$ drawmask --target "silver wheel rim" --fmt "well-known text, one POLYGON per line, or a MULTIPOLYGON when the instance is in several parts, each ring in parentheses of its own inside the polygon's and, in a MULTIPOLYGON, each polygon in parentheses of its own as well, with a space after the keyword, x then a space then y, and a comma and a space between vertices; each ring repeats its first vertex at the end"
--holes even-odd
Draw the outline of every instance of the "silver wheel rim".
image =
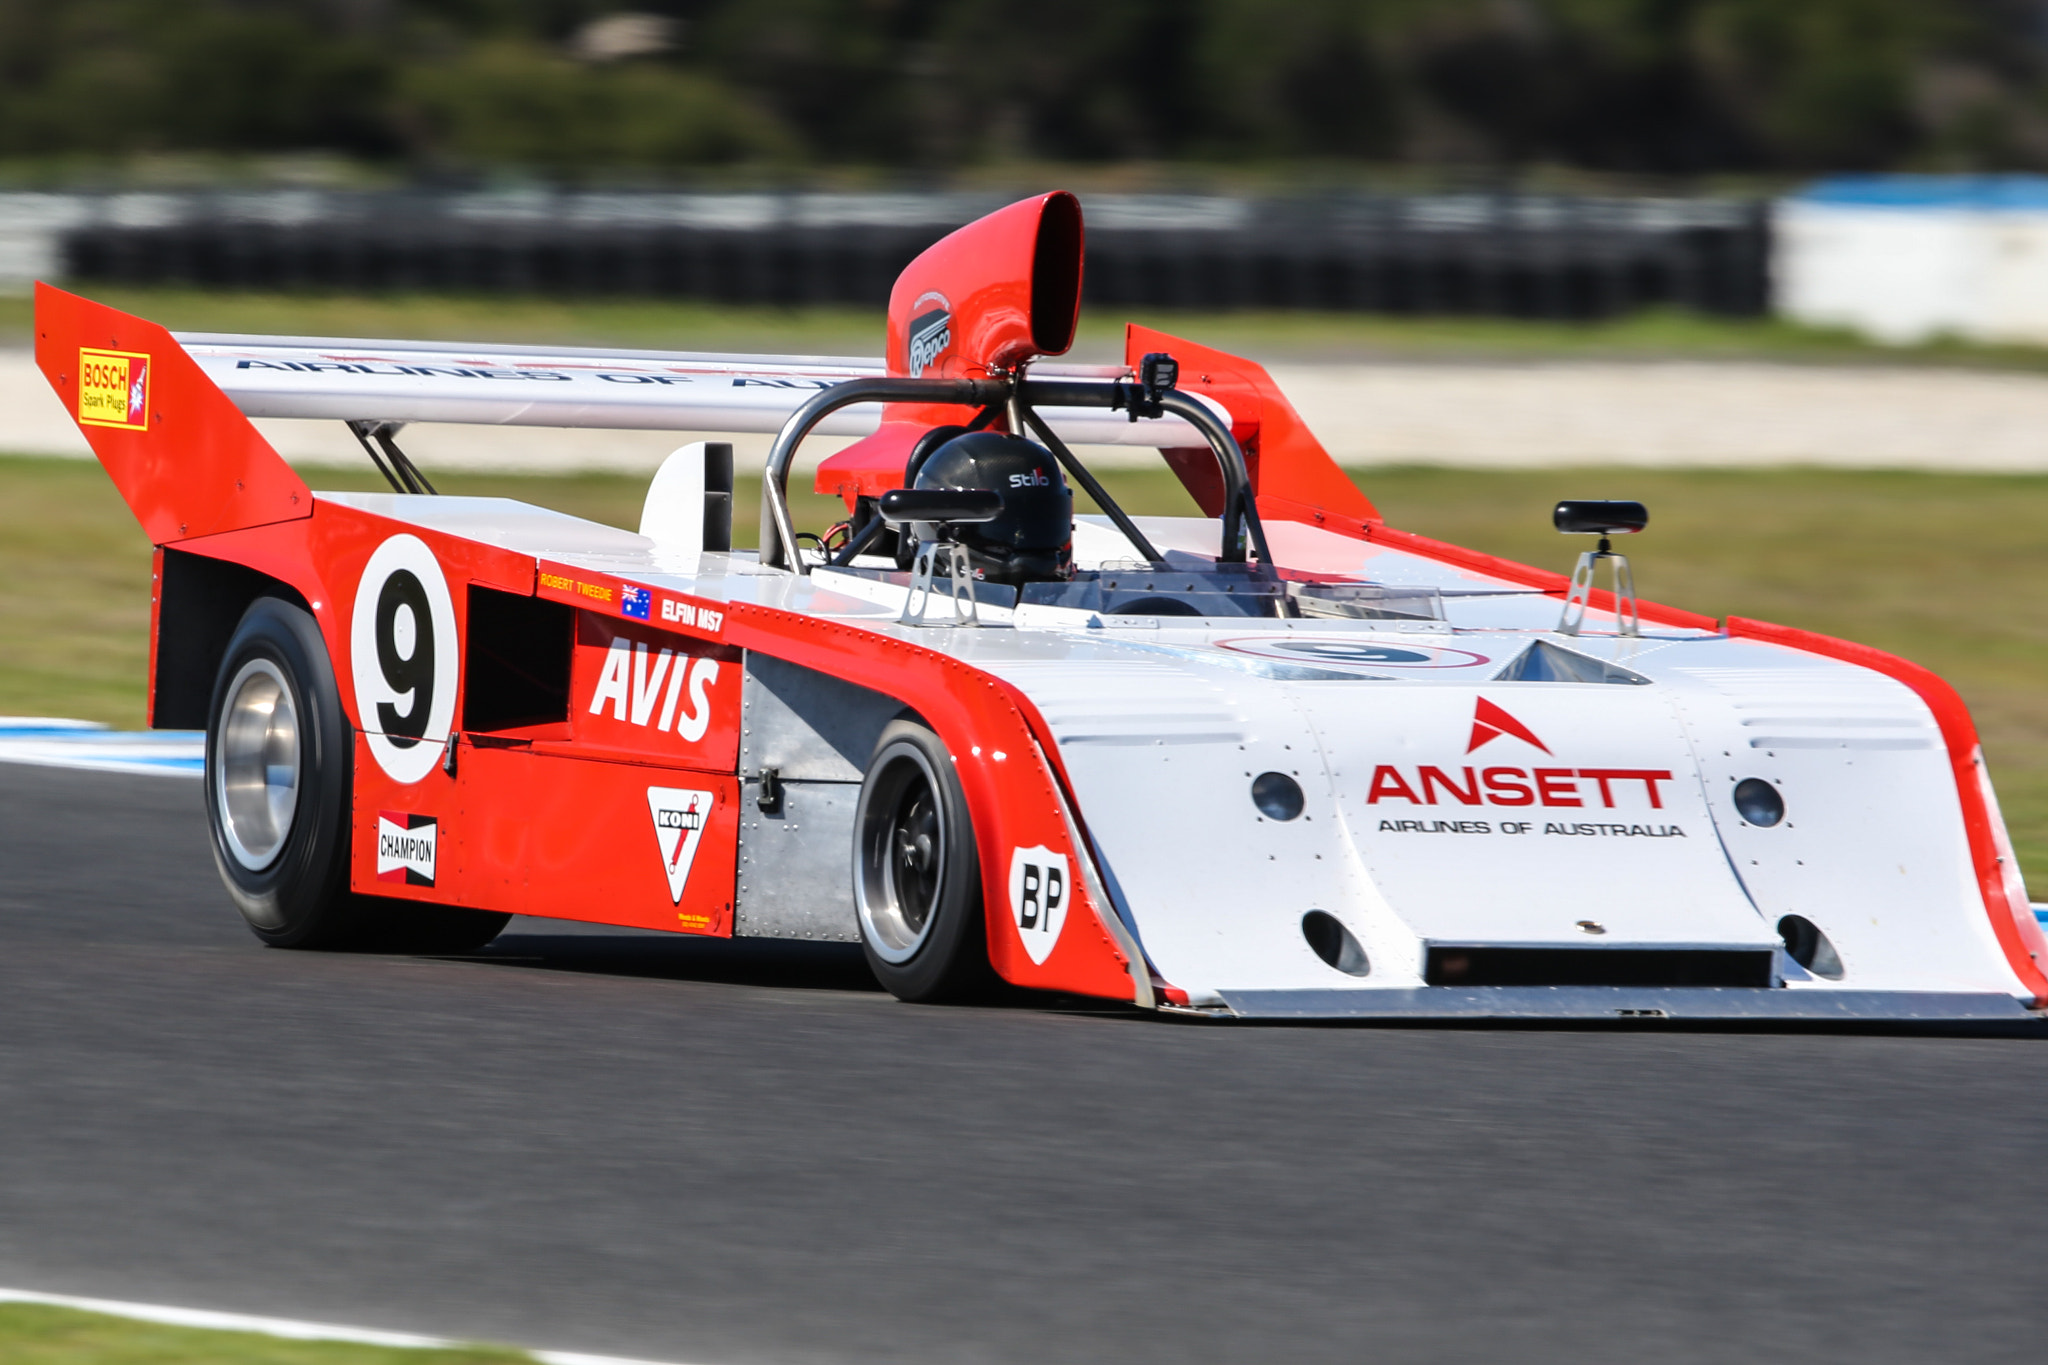
POLYGON ((229 685, 220 718, 211 774, 222 831, 230 854, 243 868, 258 872, 275 861, 289 834, 296 808, 302 767, 299 727, 290 687, 275 662, 258 658, 245 663, 229 685))
POLYGON ((923 750, 913 743, 901 740, 884 750, 861 794, 856 813, 855 900, 864 938, 878 957, 894 966, 910 960, 926 942, 936 922, 950 855, 949 836, 940 782, 923 750))

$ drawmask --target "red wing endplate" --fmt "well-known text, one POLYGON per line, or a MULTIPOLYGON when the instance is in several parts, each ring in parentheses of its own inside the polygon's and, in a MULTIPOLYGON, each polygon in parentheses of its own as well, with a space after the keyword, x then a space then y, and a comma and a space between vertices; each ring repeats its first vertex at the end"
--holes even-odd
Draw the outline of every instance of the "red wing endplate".
POLYGON ((310 515, 312 500, 306 485, 175 339, 163 327, 40 283, 36 292, 36 354, 38 363, 153 543, 158 545, 310 515))

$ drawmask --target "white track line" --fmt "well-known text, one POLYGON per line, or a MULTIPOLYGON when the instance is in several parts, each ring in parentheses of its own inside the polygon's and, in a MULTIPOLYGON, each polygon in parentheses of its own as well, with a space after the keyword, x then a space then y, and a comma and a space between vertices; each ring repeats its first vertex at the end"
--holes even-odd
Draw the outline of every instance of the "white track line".
POLYGON ((204 772, 204 733, 196 731, 119 732, 93 722, 37 717, 0 717, 0 761, 80 769, 199 778, 204 772))
MULTIPOLYGON (((143 1304, 5 1288, 0 1288, 0 1302, 43 1304, 131 1319, 199 1329, 253 1333, 296 1340, 329 1340, 397 1348, 444 1349, 475 1344, 420 1335, 171 1306, 143 1304)), ((516 1348, 524 1351, 543 1365, 660 1365, 664 1363, 583 1353, 516 1348)))

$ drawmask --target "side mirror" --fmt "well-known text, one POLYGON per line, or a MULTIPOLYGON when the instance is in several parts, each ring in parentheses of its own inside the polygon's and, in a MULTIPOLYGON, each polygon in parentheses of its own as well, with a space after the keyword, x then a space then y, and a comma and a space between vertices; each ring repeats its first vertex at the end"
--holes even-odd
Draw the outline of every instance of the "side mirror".
POLYGON ((1616 634, 1630 638, 1640 635, 1640 616, 1628 557, 1613 551, 1609 537, 1619 534, 1634 534, 1646 528, 1648 511, 1641 502, 1606 500, 1563 500, 1554 505, 1553 524, 1560 533, 1599 535, 1598 549, 1581 554, 1571 577, 1557 631, 1568 636, 1581 633, 1598 565, 1603 559, 1610 564, 1616 634))
POLYGON ((1648 511, 1642 503, 1633 501, 1587 500, 1565 500, 1556 504, 1553 513, 1553 524, 1559 532, 1569 534, 1591 534, 1604 536, 1638 533, 1647 526, 1648 511))
POLYGON ((896 489, 883 494, 879 501, 879 514, 890 526, 917 523, 977 523, 990 521, 1002 514, 1003 502, 1001 493, 991 490, 951 489, 896 489))

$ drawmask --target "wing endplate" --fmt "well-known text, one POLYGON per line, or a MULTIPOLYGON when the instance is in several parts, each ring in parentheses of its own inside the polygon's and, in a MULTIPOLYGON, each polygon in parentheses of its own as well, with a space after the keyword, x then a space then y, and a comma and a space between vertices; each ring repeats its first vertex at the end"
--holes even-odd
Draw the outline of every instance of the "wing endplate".
POLYGON ((309 516, 313 499, 306 485, 174 338, 163 327, 39 282, 36 287, 36 355, 38 364, 152 542, 157 545, 309 516))
MULTIPOLYGON (((1376 508, 1321 445, 1265 369, 1258 363, 1133 323, 1126 327, 1126 364, 1134 370, 1147 352, 1168 352, 1180 362, 1180 389, 1220 401, 1231 414, 1263 518, 1323 523, 1330 514, 1362 523, 1380 521, 1376 508)), ((1213 456, 1206 448, 1164 451, 1169 463, 1197 502, 1212 516, 1221 514, 1224 487, 1213 456)))

